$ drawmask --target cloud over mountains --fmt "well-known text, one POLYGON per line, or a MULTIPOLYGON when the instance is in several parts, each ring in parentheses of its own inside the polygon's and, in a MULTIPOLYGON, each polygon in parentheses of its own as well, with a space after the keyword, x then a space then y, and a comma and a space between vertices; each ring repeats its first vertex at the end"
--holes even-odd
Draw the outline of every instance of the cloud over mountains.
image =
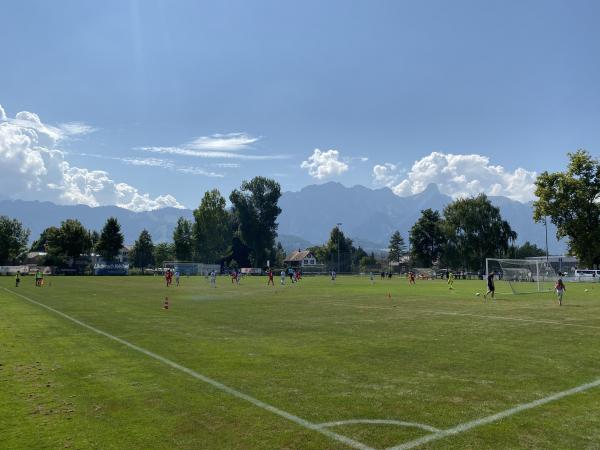
POLYGON ((54 126, 43 123, 37 114, 25 111, 19 113, 13 118, 9 118, 0 105, 0 169, 2 173, 0 180, 0 195, 7 198, 47 200, 62 204, 82 204, 92 206, 115 205, 135 211, 147 211, 167 206, 182 207, 174 197, 168 194, 152 198, 148 193, 140 193, 138 189, 126 183, 112 180, 107 172, 72 166, 65 158, 65 152, 60 149, 60 143, 67 139, 92 132, 94 128, 79 122, 75 122, 54 126))
POLYGON ((373 166, 373 181, 377 185, 390 187, 398 196, 405 196, 415 194, 424 190, 429 184, 434 183, 439 186, 440 191, 455 198, 476 195, 482 192, 495 196, 504 196, 517 201, 526 202, 534 199, 536 172, 518 168, 512 172, 499 165, 492 165, 488 157, 476 154, 449 154, 437 152, 432 153, 414 162, 414 163, 404 178, 396 165, 389 163, 373 166))

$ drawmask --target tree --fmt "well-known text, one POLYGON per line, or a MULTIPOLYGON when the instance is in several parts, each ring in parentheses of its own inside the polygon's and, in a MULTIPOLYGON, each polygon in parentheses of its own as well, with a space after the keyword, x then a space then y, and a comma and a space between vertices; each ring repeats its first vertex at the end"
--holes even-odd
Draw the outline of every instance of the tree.
POLYGON ((431 209, 421 210, 421 216, 413 226, 410 231, 409 240, 411 248, 411 255, 416 265, 424 267, 431 267, 435 261, 439 259, 442 246, 446 239, 443 230, 441 217, 439 212, 431 209))
POLYGON ((230 235, 230 224, 229 215, 225 208, 226 202, 217 189, 205 193, 200 205, 194 212, 194 221, 192 234, 194 239, 195 252, 199 261, 206 263, 214 263, 220 260, 225 255, 230 235))
POLYGON ((388 257, 389 262, 395 262, 400 263, 402 257, 404 253, 405 244, 403 239, 399 231, 395 231, 392 235, 390 239, 388 250, 389 250, 388 257))
POLYGON ((173 238, 175 257, 176 261, 192 261, 193 249, 192 222, 182 217, 180 217, 173 232, 173 238))
POLYGON ((277 246, 273 249, 270 260, 271 260, 271 266, 279 268, 284 267, 285 263, 286 253, 281 243, 282 242, 277 242, 277 246))
POLYGON ((511 244, 517 239, 517 234, 511 228, 507 221, 502 219, 499 208, 493 206, 485 194, 481 194, 476 197, 459 199, 447 205, 444 211, 444 228, 446 232, 447 242, 445 247, 449 253, 453 251, 459 261, 463 263, 463 268, 476 268, 483 271, 485 265, 485 259, 501 257, 507 254, 511 244))
POLYGON ((62 222, 57 234, 55 234, 53 238, 58 240, 56 247, 60 248, 62 254, 71 259, 71 263, 82 254, 88 253, 92 246, 92 244, 88 230, 76 219, 69 219, 62 222))
POLYGON ((241 239, 250 249, 250 257, 254 267, 261 267, 265 266, 274 246, 278 226, 276 220, 281 211, 277 204, 281 194, 279 184, 274 180, 258 176, 249 181, 243 181, 240 190, 234 190, 229 197, 233 205, 233 211, 239 224, 239 231, 241 239))
POLYGON ((154 260, 157 267, 163 267, 165 261, 172 261, 175 257, 174 245, 167 243, 158 243, 154 248, 154 260))
POLYGON ((536 257, 545 256, 546 252, 535 244, 533 244, 528 241, 526 241, 523 245, 519 246, 518 245, 514 246, 510 249, 510 257, 516 259, 524 259, 530 257, 536 257))
POLYGON ((6 216, 0 216, 0 265, 5 265, 14 262, 23 255, 26 250, 30 232, 29 229, 24 228, 21 222, 15 219, 11 219, 6 216))
POLYGON ((59 233, 59 227, 52 226, 43 230, 38 239, 34 241, 30 248, 30 251, 35 252, 48 252, 49 242, 57 242, 58 240, 57 236, 59 233))
POLYGON ((558 239, 567 237, 570 251, 579 257, 581 266, 587 267, 598 266, 600 262, 600 203, 600 163, 584 150, 580 150, 568 154, 570 160, 566 171, 551 173, 545 171, 537 177, 535 195, 539 198, 534 203, 534 220, 541 222, 550 217, 552 223, 556 225, 557 229, 556 235, 558 239))
POLYGON ((96 247, 97 252, 107 261, 113 261, 123 246, 124 238, 121 230, 120 225, 115 217, 110 217, 105 224, 100 234, 100 238, 96 247))
POLYGON ((150 234, 145 228, 140 234, 138 240, 134 244, 130 258, 133 262, 133 266, 143 269, 154 264, 154 245, 150 234))
POLYGON ((369 270, 378 269, 377 264, 377 260, 375 257, 374 252, 371 252, 371 254, 367 256, 363 256, 360 260, 360 266, 361 270, 365 271, 369 270))

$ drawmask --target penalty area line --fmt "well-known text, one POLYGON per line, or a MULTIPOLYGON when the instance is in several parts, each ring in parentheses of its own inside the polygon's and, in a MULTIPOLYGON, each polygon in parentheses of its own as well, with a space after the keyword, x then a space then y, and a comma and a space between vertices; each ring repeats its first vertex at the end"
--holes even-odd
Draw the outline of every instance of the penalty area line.
POLYGON ((493 423, 518 413, 562 399, 562 398, 577 394, 591 389, 600 386, 600 378, 595 381, 578 386, 571 389, 556 393, 546 397, 527 403, 518 405, 507 410, 482 418, 460 424, 448 429, 442 430, 402 444, 386 449, 389 450, 408 450, 425 444, 434 441, 465 432, 477 427, 493 423))
POLYGON ((26 296, 3 287, 4 290, 29 302, 56 314, 78 325, 132 349, 189 375, 214 387, 232 396, 250 403, 257 407, 270 412, 298 425, 305 428, 319 433, 353 448, 360 450, 374 450, 374 449, 360 442, 343 435, 324 429, 319 425, 308 421, 290 413, 268 404, 262 401, 208 377, 164 357, 90 325, 56 309, 30 298, 26 296))

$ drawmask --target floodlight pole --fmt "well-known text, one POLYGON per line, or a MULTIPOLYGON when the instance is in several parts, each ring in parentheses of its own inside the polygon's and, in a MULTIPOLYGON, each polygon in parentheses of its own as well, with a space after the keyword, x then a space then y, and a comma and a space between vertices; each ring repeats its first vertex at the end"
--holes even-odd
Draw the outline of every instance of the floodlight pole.
POLYGON ((549 260, 548 243, 548 237, 547 220, 547 216, 545 216, 544 225, 545 223, 545 236, 546 254, 546 261, 548 264, 549 260))
POLYGON ((338 246, 337 257, 338 257, 337 270, 338 274, 340 271, 340 237, 341 231, 340 226, 341 228, 342 223, 337 223, 338 233, 338 237, 337 241, 338 246))

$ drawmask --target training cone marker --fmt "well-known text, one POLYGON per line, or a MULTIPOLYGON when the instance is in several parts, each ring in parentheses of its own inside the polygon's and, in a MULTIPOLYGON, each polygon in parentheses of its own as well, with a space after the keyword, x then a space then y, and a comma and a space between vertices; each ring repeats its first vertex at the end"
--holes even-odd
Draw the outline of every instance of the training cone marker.
POLYGON ((169 298, 167 297, 165 297, 163 308, 163 309, 168 310, 169 308, 169 298))
POLYGON ((387 297, 390 301, 391 299, 391 293, 388 292, 387 297))

